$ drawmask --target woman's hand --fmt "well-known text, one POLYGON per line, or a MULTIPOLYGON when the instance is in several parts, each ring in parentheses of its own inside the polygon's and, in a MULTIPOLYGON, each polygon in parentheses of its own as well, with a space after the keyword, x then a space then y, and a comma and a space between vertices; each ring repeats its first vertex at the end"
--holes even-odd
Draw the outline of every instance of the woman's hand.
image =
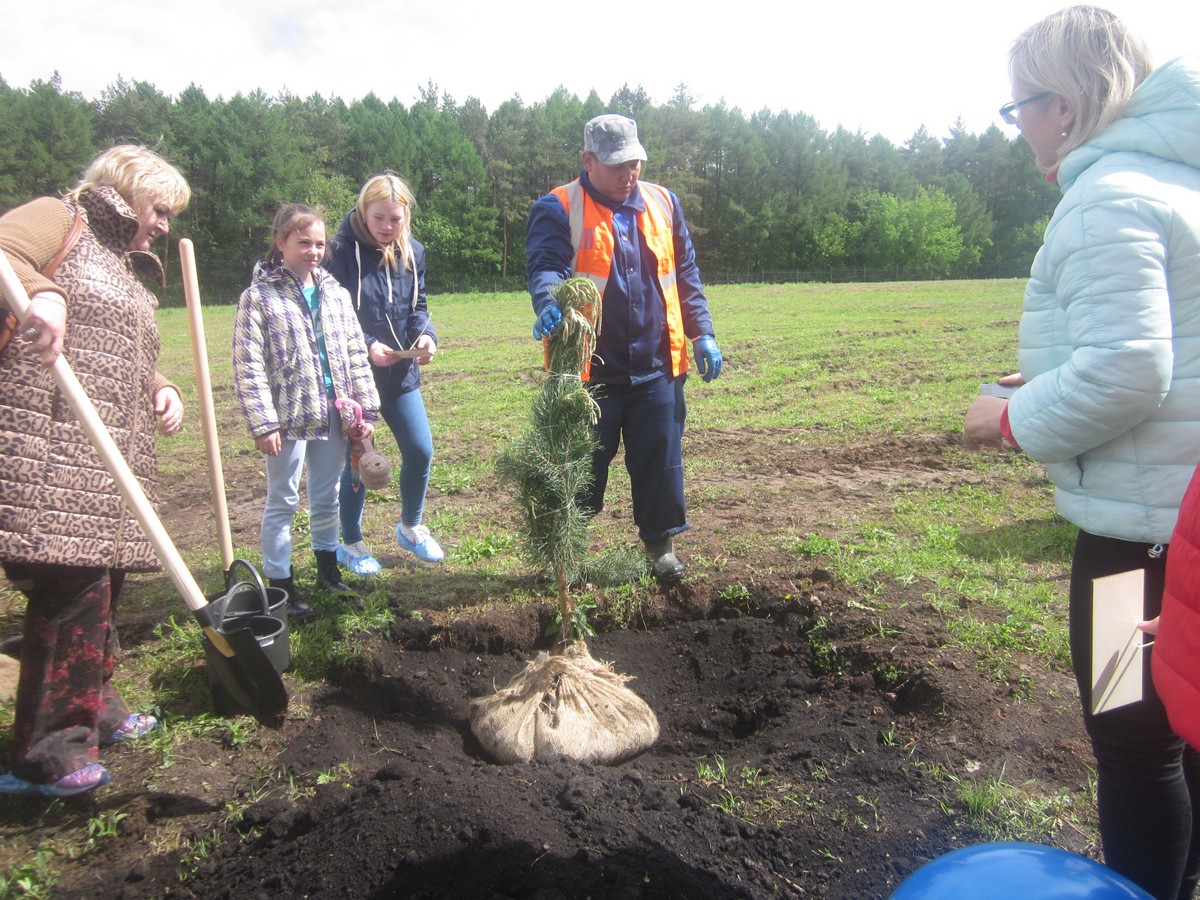
POLYGON ((66 303, 59 294, 48 292, 40 292, 31 298, 25 318, 21 324, 20 338, 31 344, 38 357, 40 363, 47 368, 51 367, 62 353, 66 321, 66 303))
POLYGON ((1005 446, 1000 427, 1001 416, 1007 404, 1008 400, 987 396, 979 396, 970 405, 965 417, 963 429, 963 443, 968 450, 977 450, 984 447, 999 448, 1005 446))
POLYGON ((255 438, 255 446, 258 451, 268 456, 277 456, 281 450, 281 436, 279 431, 275 431, 265 435, 255 438))
POLYGON ((156 413, 159 418, 158 427, 159 433, 166 436, 178 432, 182 424, 184 409, 181 396, 173 387, 164 387, 159 389, 155 396, 154 407, 156 413))

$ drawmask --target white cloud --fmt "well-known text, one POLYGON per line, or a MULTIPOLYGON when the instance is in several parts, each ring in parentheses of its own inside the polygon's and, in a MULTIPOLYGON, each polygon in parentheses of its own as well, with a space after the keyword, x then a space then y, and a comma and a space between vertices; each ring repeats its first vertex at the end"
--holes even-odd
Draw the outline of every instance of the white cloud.
MULTIPOLYGON (((557 0, 430 2, 371 0, 340 6, 321 0, 212 0, 206 3, 150 6, 128 0, 14 3, 5 16, 5 48, 0 57, 0 78, 20 88, 60 71, 64 88, 94 98, 117 79, 144 81, 173 96, 194 82, 212 99, 256 90, 356 99, 369 92, 410 105, 429 81, 460 102, 475 95, 490 111, 518 94, 526 104, 542 101, 561 85, 584 99, 592 88, 605 100, 624 85, 643 87, 654 103, 666 103, 683 83, 700 106, 723 102, 748 114, 763 109, 809 114, 828 130, 841 126, 901 142, 923 125, 935 136, 945 135, 958 117, 976 133, 998 120, 995 111, 1008 97, 1005 54, 1018 31, 1062 5, 1054 0, 1023 0, 977 5, 931 0, 778 4, 764 0, 686 7, 658 0, 631 6, 574 6, 557 0)), ((1147 39, 1158 60, 1199 48, 1200 7, 1161 0, 1122 0, 1108 5, 1147 39)))

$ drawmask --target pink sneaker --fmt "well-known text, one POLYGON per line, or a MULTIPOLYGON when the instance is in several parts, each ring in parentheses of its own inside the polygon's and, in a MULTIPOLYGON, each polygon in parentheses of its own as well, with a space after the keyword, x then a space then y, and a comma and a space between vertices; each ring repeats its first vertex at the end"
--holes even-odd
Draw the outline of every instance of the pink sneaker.
POLYGON ((17 795, 40 795, 55 798, 61 798, 74 796, 108 783, 111 779, 110 773, 98 762, 83 767, 53 782, 38 784, 21 779, 10 772, 0 776, 0 794, 17 795))
POLYGON ((154 730, 159 722, 153 715, 131 713, 114 731, 108 738, 101 742, 102 747, 139 739, 154 730))

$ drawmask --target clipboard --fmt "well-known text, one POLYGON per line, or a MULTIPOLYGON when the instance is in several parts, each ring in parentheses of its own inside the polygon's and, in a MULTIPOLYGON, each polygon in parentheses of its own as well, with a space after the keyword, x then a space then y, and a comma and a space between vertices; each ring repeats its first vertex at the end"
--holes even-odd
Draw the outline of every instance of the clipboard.
POLYGON ((385 352, 391 357, 399 359, 427 359, 432 358, 432 354, 423 349, 403 349, 397 350, 389 349, 385 352))
POLYGON ((1144 618, 1145 573, 1142 568, 1093 579, 1091 690, 1091 712, 1095 714, 1124 706, 1142 699, 1144 694, 1142 655, 1144 634, 1136 627, 1144 618))
POLYGON ((1021 385, 1004 385, 997 382, 980 384, 979 394, 983 396, 990 396, 1005 399, 1010 398, 1021 385))
POLYGON ((392 365, 397 363, 402 360, 413 360, 419 364, 423 365, 429 363, 433 358, 433 354, 423 349, 410 348, 408 349, 395 349, 387 348, 385 352, 387 359, 386 365, 392 365))

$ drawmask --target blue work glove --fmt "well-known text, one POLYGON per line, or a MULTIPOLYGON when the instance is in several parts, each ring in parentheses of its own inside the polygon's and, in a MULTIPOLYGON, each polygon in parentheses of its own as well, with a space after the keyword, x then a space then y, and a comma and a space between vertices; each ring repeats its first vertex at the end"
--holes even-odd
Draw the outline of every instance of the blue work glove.
POLYGON ((694 341, 693 352, 698 370, 704 382, 709 382, 715 379, 720 375, 723 359, 722 355, 713 336, 709 335, 703 335, 694 341))
POLYGON ((541 311, 533 327, 533 338, 540 341, 554 332, 562 320, 561 312, 556 304, 552 302, 541 311))

